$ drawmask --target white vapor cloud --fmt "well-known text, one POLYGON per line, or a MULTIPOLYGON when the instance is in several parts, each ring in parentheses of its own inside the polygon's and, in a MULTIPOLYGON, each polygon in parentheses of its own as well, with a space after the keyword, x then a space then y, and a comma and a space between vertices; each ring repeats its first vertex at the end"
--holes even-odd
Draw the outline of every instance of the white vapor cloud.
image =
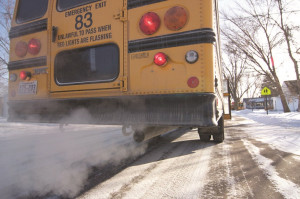
MULTIPOLYGON (((131 137, 123 137, 120 126, 73 125, 64 126, 64 131, 60 131, 58 125, 48 124, 32 124, 6 123, 0 120, 0 195, 2 199, 12 199, 34 193, 38 195, 43 195, 50 192, 57 195, 73 197, 83 188, 88 177, 91 166, 100 166, 109 163, 116 163, 130 157, 135 157, 145 152, 147 144, 136 144, 131 137)), ((75 115, 76 120, 81 118, 75 115)))

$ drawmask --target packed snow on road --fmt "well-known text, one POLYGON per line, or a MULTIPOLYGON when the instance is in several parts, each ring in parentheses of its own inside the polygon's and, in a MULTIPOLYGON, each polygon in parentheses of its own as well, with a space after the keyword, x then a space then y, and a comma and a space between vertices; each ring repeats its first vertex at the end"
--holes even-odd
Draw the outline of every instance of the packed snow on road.
MULTIPOLYGON (((189 198, 209 198, 218 193, 220 197, 239 198, 255 196, 255 184, 252 178, 244 183, 235 173, 240 171, 247 177, 246 165, 237 167, 239 157, 242 164, 249 164, 238 155, 234 154, 236 149, 244 148, 249 156, 253 161, 253 166, 266 177, 269 183, 268 187, 273 186, 275 191, 270 190, 272 194, 279 194, 285 198, 300 198, 300 190, 298 181, 284 176, 273 166, 274 162, 264 154, 262 150, 256 142, 264 143, 272 149, 290 153, 294 163, 300 165, 300 114, 296 112, 288 113, 274 112, 270 111, 268 116, 263 110, 244 110, 233 112, 233 117, 231 121, 227 122, 226 139, 223 144, 216 144, 212 142, 206 143, 200 141, 195 130, 191 130, 158 147, 157 151, 147 152, 147 143, 136 144, 131 137, 124 137, 121 132, 121 126, 73 125, 64 126, 61 130, 57 124, 35 124, 9 123, 1 118, 0 123, 0 195, 2 199, 25 198, 31 198, 27 196, 49 196, 49 198, 73 197, 86 198, 96 198, 95 193, 105 193, 107 198, 141 196, 141 198, 148 198, 161 196, 173 198, 183 198, 188 194, 189 198), (90 191, 86 190, 82 196, 77 195, 83 190, 93 166, 110 165, 119 164, 123 159, 140 157, 145 154, 143 158, 101 184, 90 191), (235 137, 234 129, 239 129, 244 132, 241 137, 235 137), (224 185, 216 184, 224 181, 224 185), (222 175, 214 175, 219 172, 222 175)), ((297 171, 288 171, 292 173, 297 171)))

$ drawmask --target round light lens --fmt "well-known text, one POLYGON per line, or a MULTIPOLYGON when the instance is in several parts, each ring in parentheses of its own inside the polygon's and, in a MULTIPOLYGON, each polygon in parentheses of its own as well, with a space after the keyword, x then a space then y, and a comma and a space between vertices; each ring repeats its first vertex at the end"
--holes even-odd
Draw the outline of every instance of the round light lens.
POLYGON ((156 54, 155 53, 154 59, 154 63, 159 66, 165 66, 167 62, 167 55, 161 52, 160 52, 156 54))
POLYGON ((17 79, 17 75, 13 73, 12 72, 9 76, 9 80, 12 82, 15 82, 17 79))
POLYGON ((187 62, 191 64, 195 63, 198 59, 198 53, 196 51, 192 50, 191 50, 187 52, 185 58, 187 62))
POLYGON ((140 28, 143 33, 147 35, 151 35, 155 33, 159 29, 160 25, 161 22, 159 17, 156 13, 152 12, 147 12, 149 13, 144 14, 140 20, 139 25, 140 28))
POLYGON ((187 21, 188 16, 186 10, 182 7, 177 6, 170 8, 165 14, 164 19, 164 23, 166 27, 170 30, 174 31, 182 29, 185 25, 187 21))
POLYGON ((31 73, 26 71, 21 71, 19 75, 20 79, 23 80, 30 80, 31 76, 31 73))
POLYGON ((28 48, 27 43, 23 41, 19 41, 16 45, 15 50, 16 55, 19 57, 23 57, 27 54, 27 50, 28 48))
POLYGON ((187 83, 190 88, 196 88, 199 84, 199 79, 196 77, 191 77, 189 78, 187 83))
POLYGON ((30 40, 28 44, 28 52, 33 55, 37 55, 40 51, 41 47, 41 43, 38 39, 34 39, 34 38, 30 40))

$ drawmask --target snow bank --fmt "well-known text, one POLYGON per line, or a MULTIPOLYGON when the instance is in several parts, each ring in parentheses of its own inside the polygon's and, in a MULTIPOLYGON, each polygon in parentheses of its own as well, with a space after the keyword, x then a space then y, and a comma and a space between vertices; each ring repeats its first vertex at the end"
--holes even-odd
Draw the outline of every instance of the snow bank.
POLYGON ((253 138, 268 144, 274 148, 300 156, 300 112, 295 112, 285 113, 281 112, 269 111, 269 115, 263 110, 254 110, 253 112, 250 110, 244 110, 240 111, 233 111, 232 113, 234 121, 234 116, 241 116, 249 119, 250 120, 240 121, 240 123, 249 124, 248 127, 245 127, 246 131, 253 138))

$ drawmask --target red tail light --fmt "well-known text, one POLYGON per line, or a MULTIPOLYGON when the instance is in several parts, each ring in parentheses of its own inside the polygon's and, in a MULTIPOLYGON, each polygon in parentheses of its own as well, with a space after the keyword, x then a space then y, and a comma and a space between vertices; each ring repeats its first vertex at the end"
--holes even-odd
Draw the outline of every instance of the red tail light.
POLYGON ((154 59, 154 63, 159 66, 163 66, 166 65, 167 61, 167 55, 161 52, 160 52, 156 54, 155 53, 154 59))
POLYGON ((144 14, 140 20, 139 25, 140 28, 143 33, 147 35, 151 35, 155 33, 159 29, 160 25, 161 22, 159 17, 156 13, 152 12, 147 12, 149 13, 144 14))
POLYGON ((171 8, 165 13, 164 20, 165 25, 169 30, 173 30, 174 31, 182 29, 185 25, 187 21, 188 16, 186 11, 184 8, 177 6, 171 8))
POLYGON ((30 80, 31 76, 31 73, 27 71, 21 71, 19 75, 20 79, 23 80, 30 80))
POLYGON ((27 50, 28 48, 27 43, 23 41, 19 41, 16 45, 15 50, 16 55, 19 57, 23 57, 27 54, 27 50))
POLYGON ((37 55, 40 51, 41 47, 41 42, 37 39, 31 39, 28 44, 28 52, 33 55, 37 55))
POLYGON ((199 79, 196 77, 191 77, 189 78, 187 83, 190 88, 196 88, 199 84, 199 79))

